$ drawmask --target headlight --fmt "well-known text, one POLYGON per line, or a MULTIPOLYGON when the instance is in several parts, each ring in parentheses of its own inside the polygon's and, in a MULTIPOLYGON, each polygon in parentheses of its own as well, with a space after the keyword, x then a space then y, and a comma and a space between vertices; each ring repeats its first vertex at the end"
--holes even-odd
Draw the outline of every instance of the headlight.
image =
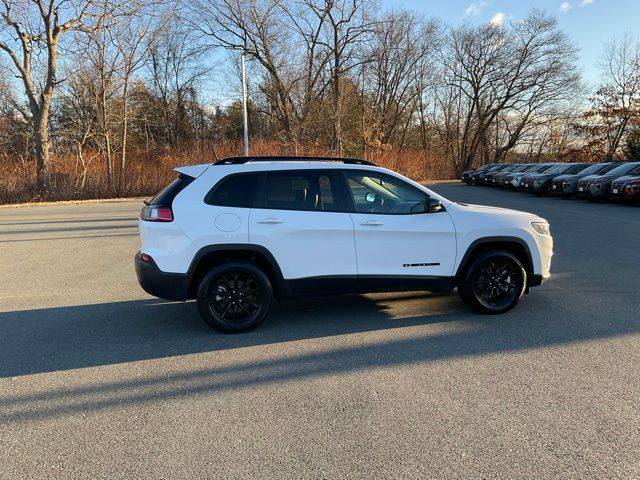
POLYGON ((534 230, 538 233, 542 235, 550 235, 550 228, 548 223, 544 222, 532 222, 531 224, 534 230))
POLYGON ((535 180, 537 181, 534 181, 534 185, 536 186, 540 186, 542 183, 543 182, 539 180, 535 180))

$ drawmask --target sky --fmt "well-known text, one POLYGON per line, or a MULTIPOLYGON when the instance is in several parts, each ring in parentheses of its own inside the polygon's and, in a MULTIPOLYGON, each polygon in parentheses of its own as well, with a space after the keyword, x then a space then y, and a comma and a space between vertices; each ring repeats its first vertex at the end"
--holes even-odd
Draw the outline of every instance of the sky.
POLYGON ((431 17, 437 17, 450 24, 459 24, 466 21, 473 23, 516 21, 526 16, 530 8, 540 8, 558 17, 560 27, 580 48, 580 59, 584 80, 590 85, 595 85, 599 78, 597 63, 605 44, 615 37, 623 35, 625 31, 637 36, 640 32, 640 0, 481 0, 404 0, 400 1, 382 0, 382 8, 403 7, 431 17))

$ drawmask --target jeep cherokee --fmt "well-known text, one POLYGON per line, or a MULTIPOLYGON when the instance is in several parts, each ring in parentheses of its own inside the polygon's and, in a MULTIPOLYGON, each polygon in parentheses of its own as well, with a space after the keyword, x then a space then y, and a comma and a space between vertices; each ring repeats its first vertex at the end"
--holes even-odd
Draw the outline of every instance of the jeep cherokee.
POLYGON ((553 243, 547 221, 537 216, 512 210, 451 202, 412 180, 362 160, 320 158, 245 157, 225 159, 214 164, 176 168, 179 177, 144 207, 139 221, 141 248, 134 258, 139 284, 151 295, 172 300, 196 299, 203 320, 223 332, 243 332, 263 322, 274 299, 353 293, 418 290, 447 293, 457 288, 463 300, 479 312, 496 315, 512 309, 530 289, 549 277, 553 243))

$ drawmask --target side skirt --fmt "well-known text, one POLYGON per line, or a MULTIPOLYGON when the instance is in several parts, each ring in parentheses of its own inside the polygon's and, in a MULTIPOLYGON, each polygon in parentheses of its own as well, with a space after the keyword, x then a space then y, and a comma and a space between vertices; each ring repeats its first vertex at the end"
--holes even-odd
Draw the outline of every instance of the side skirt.
POLYGON ((390 276, 362 275, 360 276, 337 276, 315 277, 291 280, 284 280, 285 286, 285 299, 292 298, 361 293, 376 293, 400 291, 427 291, 437 293, 451 293, 455 286, 455 277, 417 276, 390 276))

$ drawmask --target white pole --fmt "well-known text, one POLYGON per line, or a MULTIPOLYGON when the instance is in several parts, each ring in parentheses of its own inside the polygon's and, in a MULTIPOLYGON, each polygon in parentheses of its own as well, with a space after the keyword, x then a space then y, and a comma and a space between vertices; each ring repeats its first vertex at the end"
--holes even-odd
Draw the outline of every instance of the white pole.
POLYGON ((246 81, 245 58, 245 53, 243 49, 241 56, 242 70, 242 78, 243 100, 243 113, 244 147, 244 156, 247 157, 249 156, 248 123, 247 102, 247 86, 246 81))

